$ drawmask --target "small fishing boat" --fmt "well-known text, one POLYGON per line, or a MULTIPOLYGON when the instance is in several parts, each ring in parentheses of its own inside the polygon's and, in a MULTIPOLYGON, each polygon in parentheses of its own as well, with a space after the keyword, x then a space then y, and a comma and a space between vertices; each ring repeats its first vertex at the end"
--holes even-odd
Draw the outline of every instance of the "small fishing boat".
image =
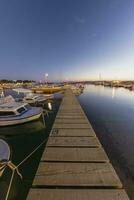
POLYGON ((1 177, 6 167, 5 163, 9 161, 10 157, 10 148, 8 144, 2 139, 0 139, 0 177, 1 177))
POLYGON ((23 100, 25 103, 29 103, 31 105, 39 105, 44 103, 48 98, 44 97, 46 96, 40 95, 28 94, 30 95, 25 96, 23 99, 23 100))
POLYGON ((35 93, 40 93, 38 92, 44 93, 51 94, 59 92, 63 90, 63 87, 61 86, 46 86, 44 87, 38 87, 32 88, 32 91, 35 93))
POLYGON ((21 102, 17 102, 13 101, 15 102, 11 102, 0 104, 0 126, 2 126, 15 125, 24 123, 39 119, 43 112, 42 108, 38 107, 31 107, 29 104, 21 102))
POLYGON ((15 102, 15 99, 10 95, 6 96, 5 98, 4 94, 2 97, 1 95, 0 101, 0 105, 3 104, 8 103, 15 102))
MULTIPOLYGON (((7 142, 2 139, 0 139, 0 176, 1 178, 3 174, 6 169, 9 168, 11 171, 12 169, 12 172, 16 171, 19 177, 22 179, 22 176, 17 167, 17 165, 16 167, 14 163, 13 165, 13 162, 9 159, 11 159, 10 156, 11 158, 11 153, 10 148, 7 142)), ((1 198, 1 194, 0 196, 1 198)))
POLYGON ((42 95, 48 99, 53 99, 54 97, 54 95, 52 94, 44 94, 42 95))
POLYGON ((23 88, 14 88, 13 91, 17 92, 18 94, 21 93, 25 93, 23 94, 30 93, 32 92, 32 90, 23 88))

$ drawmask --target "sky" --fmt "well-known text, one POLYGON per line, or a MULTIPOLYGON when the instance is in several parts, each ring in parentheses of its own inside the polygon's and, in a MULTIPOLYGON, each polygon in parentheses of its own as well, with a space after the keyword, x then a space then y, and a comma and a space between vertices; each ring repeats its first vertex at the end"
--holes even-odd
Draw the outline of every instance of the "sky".
POLYGON ((23 79, 44 80, 45 73, 48 73, 48 80, 52 81, 59 80, 99 80, 99 76, 102 79, 134 79, 134 0, 0 0, 0 79, 23 79))

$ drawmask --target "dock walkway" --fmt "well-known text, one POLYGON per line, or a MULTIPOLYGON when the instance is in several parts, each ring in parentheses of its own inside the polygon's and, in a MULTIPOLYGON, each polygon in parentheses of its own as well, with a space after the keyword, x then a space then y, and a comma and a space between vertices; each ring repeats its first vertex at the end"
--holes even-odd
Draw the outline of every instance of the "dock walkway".
POLYGON ((96 135, 77 99, 71 90, 66 90, 49 137, 45 150, 43 154, 36 174, 33 183, 32 187, 29 192, 27 200, 92 200, 127 200, 129 199, 123 187, 121 182, 109 160, 96 135))

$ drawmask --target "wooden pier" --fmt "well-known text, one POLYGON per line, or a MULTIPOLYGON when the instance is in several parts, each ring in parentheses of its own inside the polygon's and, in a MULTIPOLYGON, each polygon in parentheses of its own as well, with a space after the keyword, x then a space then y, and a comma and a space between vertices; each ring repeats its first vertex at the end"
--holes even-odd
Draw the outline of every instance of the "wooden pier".
POLYGON ((71 90, 66 90, 49 137, 45 150, 43 154, 36 174, 31 188, 28 195, 27 200, 94 200, 127 200, 129 199, 123 187, 121 182, 109 160, 96 135, 77 99, 71 90))

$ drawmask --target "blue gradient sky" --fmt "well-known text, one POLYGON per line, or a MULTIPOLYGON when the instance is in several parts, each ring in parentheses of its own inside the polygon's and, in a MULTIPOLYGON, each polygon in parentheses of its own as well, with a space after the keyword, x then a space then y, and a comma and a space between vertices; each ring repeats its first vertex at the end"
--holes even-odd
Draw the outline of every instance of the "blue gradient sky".
POLYGON ((73 79, 78 80, 99 79, 99 73, 103 79, 134 79, 134 0, 1 0, 0 3, 0 79, 4 78, 17 79, 28 79, 43 80, 45 72, 49 74, 49 80, 59 80, 64 79, 68 80, 73 79))

